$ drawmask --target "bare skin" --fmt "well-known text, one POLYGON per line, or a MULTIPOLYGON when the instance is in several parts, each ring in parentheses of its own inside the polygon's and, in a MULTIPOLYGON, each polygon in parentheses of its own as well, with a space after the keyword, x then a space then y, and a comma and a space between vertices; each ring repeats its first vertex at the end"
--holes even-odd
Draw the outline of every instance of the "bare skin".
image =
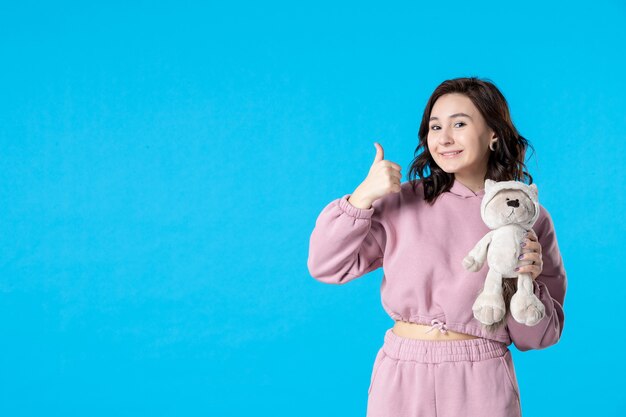
POLYGON ((396 321, 392 330, 395 335, 414 339, 434 341, 457 340, 464 340, 477 338, 476 336, 450 331, 452 330, 447 330, 445 334, 441 332, 438 328, 434 328, 428 325, 419 324, 400 321, 396 321))

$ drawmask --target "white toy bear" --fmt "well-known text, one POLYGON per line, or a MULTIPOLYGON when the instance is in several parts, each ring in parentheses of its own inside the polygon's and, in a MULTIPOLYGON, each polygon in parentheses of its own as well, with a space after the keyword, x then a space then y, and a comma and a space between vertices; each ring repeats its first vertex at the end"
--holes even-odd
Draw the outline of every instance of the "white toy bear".
POLYGON ((463 260, 464 268, 475 273, 482 268, 486 257, 489 269, 483 289, 472 306, 474 317, 484 325, 490 325, 498 322, 504 317, 506 310, 503 295, 502 278, 517 278, 517 290, 510 302, 511 314, 517 322, 530 326, 536 325, 545 315, 545 305, 534 295, 532 277, 529 273, 519 273, 514 270, 519 265, 531 264, 533 261, 519 261, 518 257, 522 252, 521 244, 524 239, 524 233, 532 228, 539 215, 538 191, 535 184, 530 185, 517 181, 495 181, 489 179, 485 180, 485 192, 481 205, 481 216, 485 224, 491 229, 475 246, 463 260))

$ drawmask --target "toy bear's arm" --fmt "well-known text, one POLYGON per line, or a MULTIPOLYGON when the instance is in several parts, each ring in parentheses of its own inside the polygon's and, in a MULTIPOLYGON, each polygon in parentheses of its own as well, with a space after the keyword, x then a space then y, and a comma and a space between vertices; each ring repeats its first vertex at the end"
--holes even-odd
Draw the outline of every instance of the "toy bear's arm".
POLYGON ((478 263, 482 265, 486 259, 487 251, 488 247, 491 242, 493 235, 494 231, 490 231, 481 239, 469 253, 469 255, 473 257, 478 263))
POLYGON ((485 261, 487 253, 487 249, 492 239, 494 231, 490 231, 476 244, 464 258, 462 262, 464 268, 470 271, 475 272, 481 269, 485 261))
POLYGON ((537 236, 542 248, 543 271, 533 282, 534 294, 541 300, 545 307, 545 317, 534 326, 528 326, 517 322, 511 315, 507 314, 506 321, 511 340, 520 351, 525 351, 533 349, 542 349, 557 343, 561 336, 564 324, 564 312, 563 307, 567 284, 567 278, 552 219, 549 213, 544 207, 540 205, 540 215, 533 228, 537 236))

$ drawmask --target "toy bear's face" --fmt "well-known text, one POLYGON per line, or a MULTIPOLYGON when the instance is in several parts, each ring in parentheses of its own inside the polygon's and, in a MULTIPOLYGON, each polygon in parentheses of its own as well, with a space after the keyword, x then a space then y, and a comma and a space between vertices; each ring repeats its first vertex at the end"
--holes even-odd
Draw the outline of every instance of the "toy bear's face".
POLYGON ((485 215, 489 222, 490 228, 496 228, 511 224, 523 224, 529 222, 535 215, 535 204, 527 194, 521 190, 511 189, 506 189, 498 191, 485 207, 485 215))

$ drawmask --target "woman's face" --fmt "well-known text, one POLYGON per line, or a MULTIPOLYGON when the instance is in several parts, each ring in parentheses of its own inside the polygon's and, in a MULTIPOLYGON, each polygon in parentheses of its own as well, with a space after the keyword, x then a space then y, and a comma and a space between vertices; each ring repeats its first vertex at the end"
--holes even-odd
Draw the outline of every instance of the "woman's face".
POLYGON ((432 108, 429 125, 427 140, 429 150, 437 165, 446 172, 455 174, 455 178, 461 177, 471 181, 483 182, 486 173, 490 150, 489 145, 492 139, 496 137, 494 131, 489 128, 481 114, 468 97, 462 94, 452 93, 439 97, 432 108), (460 150, 462 152, 454 156, 445 156, 441 153, 460 150))

